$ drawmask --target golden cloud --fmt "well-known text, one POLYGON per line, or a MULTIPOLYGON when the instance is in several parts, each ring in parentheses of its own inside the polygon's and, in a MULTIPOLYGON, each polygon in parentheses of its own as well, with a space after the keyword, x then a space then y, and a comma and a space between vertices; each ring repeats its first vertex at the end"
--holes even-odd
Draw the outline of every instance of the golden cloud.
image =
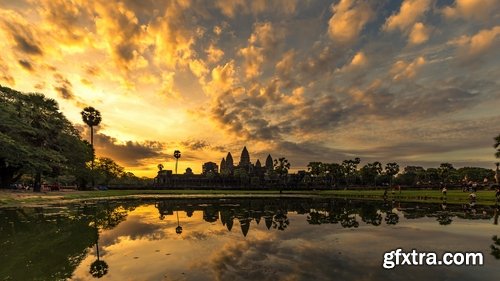
POLYGON ((472 19, 483 21, 489 19, 491 15, 494 15, 496 11, 500 10, 500 3, 496 0, 456 0, 454 4, 450 6, 444 8, 442 11, 445 16, 450 19, 455 19, 459 18, 472 19))
POLYGON ((415 76, 417 72, 426 62, 425 58, 422 56, 416 58, 412 61, 408 63, 408 62, 401 60, 400 60, 393 64, 393 65, 390 71, 391 75, 393 75, 393 80, 398 80, 407 79, 415 77, 415 76))
POLYGON ((431 8, 430 3, 431 5, 431 0, 405 0, 401 5, 399 12, 390 16, 387 20, 384 26, 384 30, 391 31, 398 29, 403 31, 413 26, 413 24, 423 17, 425 13, 431 8))
POLYGON ((424 43, 429 39, 430 33, 430 28, 426 27, 423 23, 419 22, 418 22, 413 25, 413 26, 410 32, 408 40, 410 45, 416 45, 424 43))
POLYGON ((333 40, 341 44, 349 45, 357 41, 359 35, 366 24, 373 19, 375 15, 373 10, 368 1, 354 0, 341 0, 338 4, 332 6, 333 15, 328 22, 328 33, 333 40))

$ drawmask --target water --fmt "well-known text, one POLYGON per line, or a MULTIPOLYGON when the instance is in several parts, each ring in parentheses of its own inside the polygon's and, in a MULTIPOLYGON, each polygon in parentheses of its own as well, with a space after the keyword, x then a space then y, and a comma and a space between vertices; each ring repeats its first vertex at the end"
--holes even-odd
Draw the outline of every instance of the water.
POLYGON ((334 199, 268 198, 247 199, 243 198, 170 199, 153 201, 103 201, 83 204, 29 208, 0 208, 0 280, 118 280, 423 280, 497 280, 500 271, 500 241, 496 244, 492 237, 500 234, 498 223, 498 208, 491 206, 481 206, 363 201, 350 201, 334 199), (484 266, 397 266, 391 270, 382 268, 384 253, 400 247, 405 251, 463 252, 480 252, 484 254, 484 266))

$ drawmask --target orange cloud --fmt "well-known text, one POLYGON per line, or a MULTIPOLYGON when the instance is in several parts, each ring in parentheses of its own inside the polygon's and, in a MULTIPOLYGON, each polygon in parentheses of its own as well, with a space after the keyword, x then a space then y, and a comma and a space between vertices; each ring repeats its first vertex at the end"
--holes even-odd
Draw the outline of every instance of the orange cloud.
POLYGON ((465 19, 473 19, 483 21, 490 19, 490 16, 495 14, 500 8, 500 3, 496 0, 456 0, 454 4, 450 6, 444 8, 442 11, 445 16, 450 19, 464 18, 465 19))
POLYGON ((415 77, 416 74, 419 69, 424 65, 425 65, 426 61, 424 57, 421 56, 416 58, 411 62, 406 62, 402 60, 400 60, 393 64, 393 65, 390 71, 391 75, 393 75, 393 80, 399 80, 411 78, 415 77))
POLYGON ((346 0, 341 0, 338 4, 332 6, 333 15, 328 22, 328 33, 335 42, 348 45, 353 43, 357 40, 360 33, 366 24, 370 21, 374 19, 374 12, 368 1, 346 0))
POLYGON ((423 23, 419 22, 418 22, 413 25, 413 26, 409 34, 409 39, 408 37, 409 44, 414 45, 416 45, 424 43, 429 39, 430 33, 430 28, 426 27, 423 23))
POLYGON ((431 0, 405 0, 401 5, 399 12, 390 16, 387 20, 384 26, 384 30, 391 31, 397 29, 401 30, 405 30, 409 28, 427 12, 430 8, 431 0))

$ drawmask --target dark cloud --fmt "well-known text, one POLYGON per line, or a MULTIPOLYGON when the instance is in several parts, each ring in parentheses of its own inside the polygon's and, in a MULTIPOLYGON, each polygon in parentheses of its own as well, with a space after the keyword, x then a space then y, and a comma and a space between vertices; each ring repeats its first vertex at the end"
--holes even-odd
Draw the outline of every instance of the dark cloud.
POLYGON ((34 88, 38 90, 42 90, 45 89, 45 82, 40 82, 42 83, 38 83, 34 85, 34 88))
POLYGON ((18 60, 18 63, 26 70, 30 71, 30 72, 34 71, 34 70, 33 66, 30 61, 26 60, 18 60))
POLYGON ((18 48, 22 51, 27 54, 36 55, 42 55, 43 53, 41 49, 38 44, 38 42, 32 41, 26 37, 24 37, 21 35, 14 35, 14 39, 16 42, 18 48))
POLYGON ((88 65, 84 67, 84 70, 87 75, 93 76, 97 76, 101 73, 101 69, 97 66, 93 65, 88 65))
POLYGON ((122 143, 117 140, 118 139, 99 133, 94 135, 94 143, 98 155, 102 155, 107 156, 126 166, 136 166, 140 165, 141 161, 153 158, 167 158, 167 156, 162 152, 164 147, 162 143, 155 141, 140 142, 128 141, 122 143))
POLYGON ((9 17, 3 19, 0 23, 4 30, 12 39, 15 43, 15 47, 20 51, 26 54, 31 55, 43 55, 40 41, 36 39, 35 35, 30 26, 19 23, 17 18, 13 17, 9 17))
POLYGON ((202 150, 209 147, 210 146, 209 143, 203 140, 189 140, 181 142, 181 144, 191 150, 197 151, 202 150))
POLYGON ((54 88, 63 99, 67 99, 71 100, 75 99, 75 97, 73 91, 71 82, 60 74, 58 73, 57 73, 53 75, 56 82, 56 84, 52 86, 54 87, 54 88))

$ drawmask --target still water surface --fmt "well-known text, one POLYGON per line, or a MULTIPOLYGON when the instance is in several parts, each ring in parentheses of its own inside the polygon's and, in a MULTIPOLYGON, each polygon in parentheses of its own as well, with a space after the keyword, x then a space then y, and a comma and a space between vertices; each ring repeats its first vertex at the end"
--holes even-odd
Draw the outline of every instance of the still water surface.
POLYGON ((498 221, 499 207, 440 204, 423 204, 374 201, 353 201, 334 199, 288 198, 217 198, 189 199, 185 198, 148 201, 104 201, 82 204, 28 208, 0 208, 0 280, 260 280, 500 280, 500 242, 493 239, 494 234, 500 236, 498 221), (388 271, 382 267, 384 252, 396 249, 425 251, 480 252, 484 254, 485 266, 400 266, 388 271))

